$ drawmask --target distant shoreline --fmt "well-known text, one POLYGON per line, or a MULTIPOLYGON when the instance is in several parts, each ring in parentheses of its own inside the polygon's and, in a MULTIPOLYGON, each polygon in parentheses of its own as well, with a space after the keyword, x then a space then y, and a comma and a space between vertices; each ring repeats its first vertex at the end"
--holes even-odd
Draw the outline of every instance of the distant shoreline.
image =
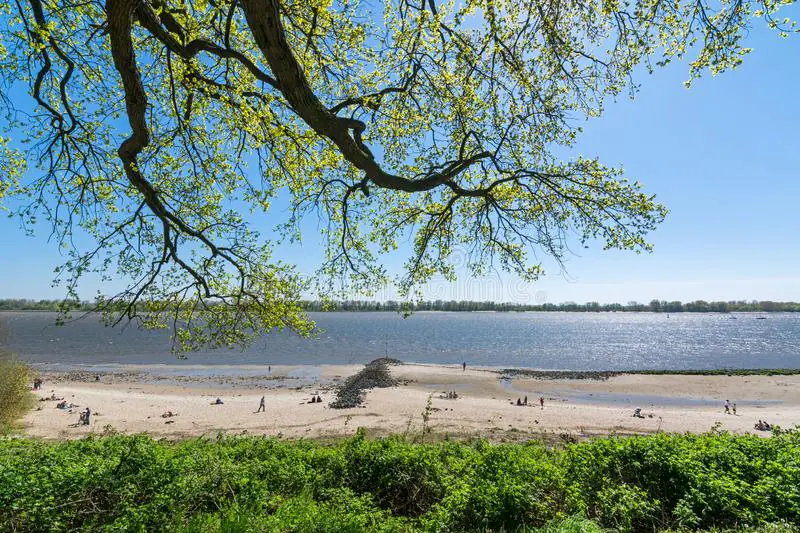
MULTIPOLYGON (((34 371, 66 381, 90 381, 98 376, 120 382, 153 382, 174 381, 200 383, 209 382, 251 384, 284 380, 294 380, 305 381, 312 380, 324 374, 341 370, 345 372, 365 366, 361 363, 345 364, 319 364, 268 365, 236 364, 202 365, 147 364, 137 365, 87 365, 80 367, 54 368, 43 365, 32 365, 34 371)), ((800 368, 728 369, 649 369, 627 370, 566 370, 472 365, 468 365, 469 370, 496 374, 499 380, 531 379, 536 380, 604 380, 620 376, 789 376, 800 375, 800 368)), ((460 370, 462 365, 407 362, 402 362, 403 366, 447 370, 451 369, 460 370)))
MULTIPOLYGON (((687 302, 654 299, 647 303, 633 301, 623 304, 615 302, 602 304, 596 301, 581 303, 571 301, 556 303, 530 303, 458 300, 400 301, 391 300, 383 301, 351 300, 328 302, 302 300, 297 303, 305 312, 489 312, 585 312, 589 313, 606 312, 649 312, 663 314, 698 313, 763 313, 800 312, 800 303, 789 301, 748 301, 742 300, 712 301, 698 300, 687 302)), ((89 301, 67 300, 39 300, 0 298, 0 311, 60 311, 91 312, 96 310, 95 304, 89 301)), ((125 306, 107 308, 109 312, 123 311, 125 306)))
MULTIPOLYGON (((414 314, 421 313, 565 313, 581 313, 586 314, 611 313, 677 315, 686 314, 758 315, 769 314, 789 314, 800 313, 800 303, 787 302, 798 306, 798 309, 752 310, 732 310, 726 311, 712 310, 654 311, 645 309, 641 310, 617 309, 564 309, 560 308, 546 309, 517 309, 513 308, 503 309, 416 309, 409 311, 414 314)), ((305 312, 318 313, 403 313, 403 309, 306 309, 305 312)), ((7 309, 0 309, 0 313, 9 312, 40 313, 59 313, 58 309, 36 309, 22 308, 7 309)), ((94 313, 101 314, 95 308, 72 308, 69 312, 94 313)))

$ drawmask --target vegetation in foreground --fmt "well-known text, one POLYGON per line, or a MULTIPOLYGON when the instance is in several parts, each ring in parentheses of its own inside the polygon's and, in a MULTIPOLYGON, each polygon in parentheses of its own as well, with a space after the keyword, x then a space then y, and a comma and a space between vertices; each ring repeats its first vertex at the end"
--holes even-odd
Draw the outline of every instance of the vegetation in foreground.
POLYGON ((599 531, 605 527, 627 532, 688 529, 790 531, 800 520, 800 432, 787 430, 768 439, 722 433, 597 439, 553 449, 537 443, 493 446, 485 442, 422 444, 399 438, 368 440, 361 431, 354 438, 329 446, 307 441, 289 442, 253 437, 196 439, 173 443, 142 436, 109 435, 70 442, 48 443, 23 439, 0 441, 0 530, 25 531, 37 530, 310 531, 451 531, 474 530, 534 531, 599 531))
POLYGON ((33 406, 34 398, 30 391, 31 376, 30 369, 24 364, 0 352, 0 434, 6 433, 23 414, 33 406))

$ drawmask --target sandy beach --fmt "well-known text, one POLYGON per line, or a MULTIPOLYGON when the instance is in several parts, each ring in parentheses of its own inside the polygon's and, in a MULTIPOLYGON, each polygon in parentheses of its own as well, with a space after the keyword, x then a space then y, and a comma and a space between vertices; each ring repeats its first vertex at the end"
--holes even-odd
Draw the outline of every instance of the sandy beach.
POLYGON ((39 397, 56 396, 76 405, 71 411, 56 408, 56 400, 41 401, 24 419, 24 432, 44 439, 71 439, 112 429, 123 433, 146 433, 156 437, 174 438, 241 434, 324 439, 353 435, 360 426, 373 435, 422 431, 427 402, 431 399, 427 425, 434 436, 458 438, 485 437, 495 441, 522 441, 537 438, 548 440, 569 439, 605 434, 645 434, 657 432, 706 432, 716 425, 733 433, 757 432, 752 427, 759 418, 787 428, 800 423, 800 376, 760 376, 619 375, 606 379, 503 379, 499 369, 405 364, 390 367, 393 375, 401 385, 368 391, 363 406, 349 409, 330 409, 335 388, 343 379, 359 371, 364 365, 297 366, 253 367, 230 367, 161 369, 156 375, 136 368, 98 375, 74 372, 46 373, 39 397), (88 406, 94 413, 90 426, 77 426, 79 411, 88 406), (722 406, 726 398, 737 405, 737 415, 724 414, 722 406), (256 413, 261 396, 266 396, 266 412, 256 413), (516 407, 516 400, 527 395, 529 406, 516 407), (641 408, 645 418, 632 417, 635 407, 641 408), (457 391, 458 399, 447 399, 446 391, 457 391), (318 393, 322 403, 308 403, 318 393), (218 396, 225 404, 211 405, 218 396), (539 396, 544 398, 544 409, 538 405, 539 396), (176 416, 162 418, 168 410, 176 416))

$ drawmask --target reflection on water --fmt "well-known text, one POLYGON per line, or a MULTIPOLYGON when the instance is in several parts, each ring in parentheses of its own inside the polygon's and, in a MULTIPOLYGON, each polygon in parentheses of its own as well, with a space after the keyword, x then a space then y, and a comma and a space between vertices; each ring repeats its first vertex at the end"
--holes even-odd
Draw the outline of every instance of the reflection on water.
POLYGON ((182 361, 170 353, 171 343, 167 332, 104 327, 91 316, 60 327, 54 326, 55 313, 1 312, 0 320, 8 331, 7 347, 29 362, 62 369, 79 367, 100 369, 112 365, 272 365, 364 363, 386 354, 410 362, 492 366, 579 370, 754 368, 800 368, 800 314, 770 314, 768 320, 755 320, 755 315, 738 314, 738 320, 729 320, 729 315, 680 313, 670 315, 646 313, 417 313, 406 319, 395 313, 311 313, 323 332, 317 339, 302 339, 287 331, 263 337, 245 351, 228 350, 197 352, 182 361))

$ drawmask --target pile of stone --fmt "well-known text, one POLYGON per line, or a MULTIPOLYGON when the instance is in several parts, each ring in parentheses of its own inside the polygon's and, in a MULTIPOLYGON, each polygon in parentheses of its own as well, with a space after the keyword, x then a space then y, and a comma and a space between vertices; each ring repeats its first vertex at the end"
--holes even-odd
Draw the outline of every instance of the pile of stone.
POLYGON ((504 369, 501 373, 501 379, 511 379, 515 377, 547 380, 556 379, 566 379, 577 380, 581 379, 594 380, 606 380, 621 374, 621 372, 609 371, 572 371, 550 370, 514 369, 504 369))
POLYGON ((381 358, 370 362, 358 373, 348 378, 336 389, 335 398, 328 406, 337 409, 358 407, 362 404, 367 390, 374 388, 386 388, 398 385, 398 380, 392 377, 389 365, 402 364, 399 360, 388 358, 381 358))

